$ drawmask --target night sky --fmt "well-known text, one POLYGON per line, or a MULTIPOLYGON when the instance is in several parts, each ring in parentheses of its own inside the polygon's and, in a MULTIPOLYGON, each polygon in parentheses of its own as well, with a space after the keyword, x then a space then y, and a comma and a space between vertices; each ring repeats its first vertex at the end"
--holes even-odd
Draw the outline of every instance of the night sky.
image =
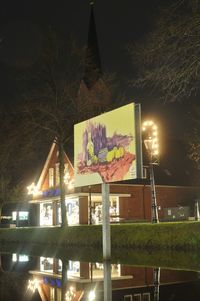
MULTIPOLYGON (((39 1, 4 1, 1 6, 0 15, 0 62, 1 66, 0 70, 1 88, 1 102, 3 98, 10 99, 15 95, 15 86, 12 72, 12 68, 24 69, 37 60, 41 50, 41 46, 40 33, 43 26, 50 25, 58 31, 65 33, 66 37, 73 36, 82 45, 86 45, 87 39, 90 11, 89 0, 59 1, 59 5, 56 1, 39 1)), ((121 90, 125 91, 130 100, 135 99, 136 93, 129 88, 127 78, 130 78, 134 71, 131 67, 130 60, 127 50, 127 45, 132 42, 136 43, 147 32, 152 28, 153 22, 153 18, 156 14, 160 5, 168 1, 155 0, 149 1, 138 1, 126 0, 122 1, 108 0, 95 0, 94 10, 100 53, 103 71, 115 72, 117 76, 123 79, 121 82, 121 90)))
MULTIPOLYGON (((82 45, 86 45, 87 40, 90 11, 89 0, 57 1, 30 1, 5 1, 1 3, 0 16, 0 79, 1 83, 0 96, 0 102, 5 103, 14 104, 19 97, 18 93, 17 78, 18 71, 24 70, 34 63, 39 57, 41 50, 41 39, 40 33, 43 26, 50 25, 58 31, 63 33, 68 37, 73 36, 82 45)), ((96 0, 94 7, 96 26, 102 66, 103 71, 115 72, 120 80, 120 90, 124 92, 129 102, 134 101, 142 104, 142 118, 148 117, 152 118, 159 124, 162 134, 162 144, 165 145, 168 138, 182 139, 182 134, 184 122, 180 112, 184 109, 180 104, 171 104, 165 105, 154 100, 152 95, 145 91, 139 92, 130 87, 128 81, 134 73, 127 50, 128 43, 137 43, 153 26, 153 20, 160 6, 170 1, 153 0, 149 1, 142 0, 138 1, 128 0, 121 1, 111 0, 96 0)))
MULTIPOLYGON (((37 43, 39 27, 43 24, 49 24, 66 33, 74 35, 82 43, 86 43, 90 10, 89 0, 59 1, 59 4, 54 1, 42 1, 40 4, 36 1, 6 1, 1 5, 0 18, 0 22, 1 26, 0 30, 1 56, 1 61, 13 63, 13 60, 23 57, 28 59, 33 56, 33 44, 37 43)), ((123 1, 105 0, 96 0, 94 7, 99 44, 101 54, 102 64, 104 68, 110 68, 115 69, 125 65, 126 63, 120 53, 125 51, 126 43, 132 41, 136 41, 151 25, 151 20, 156 11, 157 7, 164 1, 155 0, 151 1, 135 1, 127 0, 123 1)))
MULTIPOLYGON (((9 73, 11 67, 25 68, 36 60, 40 53, 40 34, 41 28, 45 25, 50 25, 57 30, 63 32, 67 36, 74 36, 81 45, 85 45, 87 41, 88 28, 90 12, 89 0, 79 0, 67 1, 52 2, 42 1, 39 5, 37 1, 5 1, 1 7, 0 14, 0 61, 3 65, 0 70, 2 86, 6 97, 12 90, 12 82, 8 82, 11 76, 9 73)), ((108 0, 96 0, 94 8, 95 19, 102 65, 103 71, 116 72, 119 76, 124 77, 131 74, 130 61, 126 49, 129 42, 136 42, 152 27, 152 18, 155 14, 161 2, 165 2, 160 0, 146 1, 137 1, 127 0, 123 1, 108 0)), ((124 83, 123 89, 128 89, 127 83, 124 83)), ((129 96, 134 98, 134 95, 129 96)))

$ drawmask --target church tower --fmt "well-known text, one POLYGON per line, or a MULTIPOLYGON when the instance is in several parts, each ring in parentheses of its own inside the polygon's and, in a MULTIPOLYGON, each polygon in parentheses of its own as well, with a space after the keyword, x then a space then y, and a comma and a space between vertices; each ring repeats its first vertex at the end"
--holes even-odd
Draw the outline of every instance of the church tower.
POLYGON ((94 13, 94 1, 90 1, 90 5, 91 9, 90 16, 87 42, 85 54, 84 74, 80 84, 78 95, 78 112, 81 116, 82 120, 89 118, 93 116, 104 112, 111 101, 111 95, 109 90, 103 78, 103 74, 102 70, 97 34, 94 13), (83 112, 83 108, 86 107, 83 112))
POLYGON ((102 73, 101 62, 98 43, 94 13, 94 2, 92 1, 90 2, 91 8, 91 12, 89 24, 88 39, 86 48, 85 61, 85 67, 83 80, 86 85, 88 89, 91 89, 98 80, 102 77, 102 73))

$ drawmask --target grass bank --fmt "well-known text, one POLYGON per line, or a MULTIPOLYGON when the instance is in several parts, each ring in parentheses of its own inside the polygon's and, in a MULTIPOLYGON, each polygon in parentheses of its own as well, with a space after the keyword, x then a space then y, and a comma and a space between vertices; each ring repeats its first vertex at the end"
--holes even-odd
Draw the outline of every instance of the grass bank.
MULTIPOLYGON (((111 240, 112 248, 139 248, 145 250, 185 250, 200 250, 200 222, 178 222, 176 223, 169 223, 149 224, 145 223, 129 224, 123 224, 111 225, 111 240)), ((14 228, 10 229, 0 228, 0 243, 10 242, 15 243, 29 243, 49 246, 72 247, 89 247, 102 248, 102 227, 99 225, 90 226, 84 225, 86 226, 72 226, 64 228, 57 227, 53 228, 14 228)))

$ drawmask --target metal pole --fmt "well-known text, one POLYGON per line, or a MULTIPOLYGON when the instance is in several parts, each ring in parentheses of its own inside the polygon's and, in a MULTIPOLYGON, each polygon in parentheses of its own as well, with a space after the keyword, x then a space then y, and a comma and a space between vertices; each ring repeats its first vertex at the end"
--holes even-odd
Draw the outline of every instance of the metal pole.
POLYGON ((157 200, 156 197, 155 182, 153 166, 153 164, 151 161, 149 164, 150 179, 151 195, 151 222, 154 223, 159 223, 158 214, 157 200))
POLYGON ((200 220, 199 208, 199 204, 198 200, 199 199, 195 200, 195 220, 198 221, 200 220))
POLYGON ((110 261, 105 261, 103 262, 104 270, 104 301, 112 301, 112 289, 111 272, 111 265, 110 261))
POLYGON ((89 225, 93 224, 92 223, 92 208, 91 193, 91 186, 89 186, 89 225))
POLYGON ((90 262, 90 274, 91 284, 93 281, 93 264, 94 263, 90 262))
POLYGON ((111 258, 111 243, 110 224, 110 218, 109 209, 110 205, 109 200, 109 184, 103 183, 102 186, 102 230, 103 248, 103 259, 106 260, 110 260, 111 258))
POLYGON ((156 268, 153 269, 154 283, 154 301, 159 301, 159 295, 160 279, 160 267, 156 268))

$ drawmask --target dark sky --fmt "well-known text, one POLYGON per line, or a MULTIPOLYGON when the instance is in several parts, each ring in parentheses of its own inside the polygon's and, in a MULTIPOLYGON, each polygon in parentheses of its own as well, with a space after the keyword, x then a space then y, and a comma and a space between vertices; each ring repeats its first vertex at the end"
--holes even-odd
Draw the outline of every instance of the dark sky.
MULTIPOLYGON (((0 17, 0 78, 1 84, 0 101, 2 102, 15 100, 17 91, 16 80, 17 72, 15 71, 27 67, 35 61, 40 53, 40 32, 43 25, 51 25, 68 36, 72 35, 78 40, 81 45, 86 44, 87 39, 90 10, 89 0, 57 1, 10 1, 1 2, 0 17)), ((160 5, 170 1, 153 0, 149 1, 141 0, 125 0, 121 1, 111 0, 95 0, 94 11, 100 52, 103 71, 115 72, 121 79, 121 90, 125 92, 130 101, 144 102, 141 96, 138 100, 138 94, 128 85, 127 79, 133 71, 130 62, 130 58, 127 53, 126 46, 131 42, 137 42, 147 32, 152 28, 153 18, 156 14, 160 5)), ((169 124, 176 122, 176 128, 179 129, 179 124, 175 120, 176 111, 175 107, 153 104, 153 100, 151 95, 145 97, 144 112, 153 117, 157 116, 158 122, 163 122, 164 130, 167 135, 168 127, 168 118, 172 118, 169 124)))
MULTIPOLYGON (((49 24, 66 33, 74 35, 82 43, 86 43, 90 10, 89 0, 59 1, 59 4, 55 1, 41 1, 41 4, 37 1, 16 1, 5 1, 1 3, 0 18, 0 60, 12 64, 13 60, 23 57, 28 58, 32 56, 34 51, 33 45, 37 40, 38 32, 43 24, 49 24)), ((152 17, 159 5, 160 0, 146 1, 137 1, 127 0, 121 1, 109 0, 96 0, 94 8, 99 45, 103 67, 106 69, 119 70, 122 68, 126 69, 127 62, 123 57, 127 43, 132 41, 134 42, 146 31, 151 27, 151 23, 152 17)))

